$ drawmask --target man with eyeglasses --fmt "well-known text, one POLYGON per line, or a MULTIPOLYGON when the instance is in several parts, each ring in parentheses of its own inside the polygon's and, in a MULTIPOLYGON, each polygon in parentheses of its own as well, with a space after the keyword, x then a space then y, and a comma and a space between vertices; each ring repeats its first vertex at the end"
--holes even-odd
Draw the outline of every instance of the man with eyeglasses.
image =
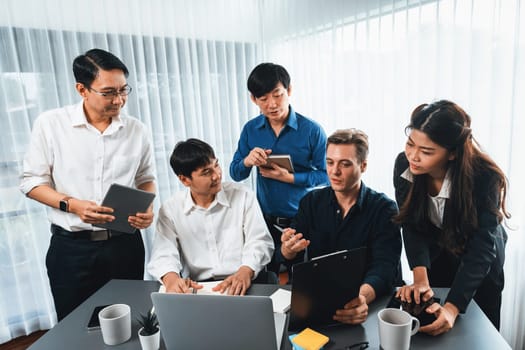
POLYGON ((190 139, 177 143, 169 160, 172 169, 186 189, 178 192, 164 203, 159 212, 154 243, 148 269, 149 273, 163 283, 167 292, 187 293, 190 288, 197 289, 202 288, 198 281, 223 280, 213 290, 234 295, 244 295, 253 281, 260 283, 277 283, 277 275, 265 271, 265 265, 270 261, 274 249, 274 245, 253 192, 248 188, 240 184, 229 182, 222 182, 222 171, 211 146, 199 139, 190 139))
MULTIPOLYGON (((271 63, 260 63, 249 75, 247 84, 251 99, 260 110, 261 114, 245 124, 241 133, 237 148, 230 166, 230 176, 236 181, 242 181, 250 175, 252 168, 256 166, 257 186, 257 197, 262 209, 268 227, 276 245, 280 242, 281 230, 289 226, 297 211, 300 199, 315 187, 328 185, 325 164, 325 156, 326 136, 321 126, 312 120, 296 112, 289 103, 291 92, 290 76, 284 67, 271 63), (291 156, 294 173, 273 163, 267 168, 267 161, 270 154, 276 155, 283 154, 291 156)), ((268 269, 279 273, 279 265, 274 258, 268 269)))
POLYGON ((140 230, 149 227, 153 220, 153 212, 151 206, 146 212, 129 215, 128 222, 138 230, 132 235, 112 230, 105 230, 92 225, 114 221, 113 209, 99 205, 112 182, 155 193, 152 146, 145 126, 137 119, 127 116, 122 110, 132 89, 127 83, 128 69, 121 60, 109 52, 99 49, 92 49, 74 59, 73 70, 76 81, 75 87, 82 99, 81 103, 45 112, 36 119, 33 128, 29 148, 24 160, 21 190, 29 197, 50 207, 49 214, 52 235, 46 259, 46 265, 58 319, 60 320, 105 283, 114 278, 127 279, 143 279, 145 252, 140 230))

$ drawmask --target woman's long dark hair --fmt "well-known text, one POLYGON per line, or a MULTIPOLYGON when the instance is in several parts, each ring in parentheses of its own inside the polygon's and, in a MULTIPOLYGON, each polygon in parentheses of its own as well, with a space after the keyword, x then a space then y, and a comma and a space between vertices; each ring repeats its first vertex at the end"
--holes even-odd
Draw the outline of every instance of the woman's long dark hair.
MULTIPOLYGON (((455 158, 448 163, 448 167, 451 177, 448 206, 443 221, 442 235, 439 240, 442 245, 454 253, 462 252, 468 238, 478 227, 478 218, 474 177, 484 175, 490 179, 487 192, 490 198, 484 198, 490 211, 498 218, 498 222, 502 221, 504 217, 509 218, 510 214, 506 211, 505 203, 507 188, 507 181, 503 172, 489 156, 481 151, 479 144, 474 140, 470 126, 471 118, 463 109, 453 102, 442 100, 429 104, 422 104, 413 111, 410 123, 406 128, 407 135, 411 130, 418 130, 425 133, 433 142, 447 149, 455 154, 455 158)), ((409 192, 395 219, 396 223, 411 225, 421 232, 426 232, 428 227, 428 174, 415 176, 409 192)))

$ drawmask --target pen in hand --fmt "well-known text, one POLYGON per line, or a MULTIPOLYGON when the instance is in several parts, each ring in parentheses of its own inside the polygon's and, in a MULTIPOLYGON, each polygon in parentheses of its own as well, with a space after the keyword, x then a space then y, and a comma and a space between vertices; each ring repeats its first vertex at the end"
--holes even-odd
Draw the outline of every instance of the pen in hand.
MULTIPOLYGON (((276 224, 273 224, 273 225, 279 232, 284 233, 285 230, 288 230, 286 229, 284 229, 276 224)), ((290 234, 290 238, 294 236, 296 234, 292 233, 290 234)))
POLYGON ((189 277, 185 279, 185 283, 187 288, 190 290, 191 294, 197 294, 197 289, 193 288, 192 285, 192 281, 189 277))
POLYGON ((273 224, 273 225, 279 232, 283 233, 284 229, 277 225, 278 224, 273 224))

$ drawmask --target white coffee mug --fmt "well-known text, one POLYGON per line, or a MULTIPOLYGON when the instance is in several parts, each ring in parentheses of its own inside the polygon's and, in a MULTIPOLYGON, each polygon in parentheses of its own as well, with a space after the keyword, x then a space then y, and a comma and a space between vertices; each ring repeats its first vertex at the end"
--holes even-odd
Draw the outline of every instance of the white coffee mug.
POLYGON ((104 343, 107 345, 116 345, 124 342, 130 339, 131 335, 131 309, 129 305, 123 304, 113 304, 101 310, 98 315, 104 343))
POLYGON ((419 320, 408 313, 400 309, 391 308, 387 308, 382 310, 378 313, 380 345, 383 350, 408 350, 410 346, 410 337, 418 332, 420 325, 419 320))

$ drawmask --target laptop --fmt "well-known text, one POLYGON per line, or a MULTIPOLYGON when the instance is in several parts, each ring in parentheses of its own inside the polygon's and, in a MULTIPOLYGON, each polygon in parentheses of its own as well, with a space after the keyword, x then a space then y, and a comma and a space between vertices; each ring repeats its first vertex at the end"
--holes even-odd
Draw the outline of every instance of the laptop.
POLYGON ((167 349, 222 349, 226 350, 237 349, 268 350, 279 350, 286 322, 286 314, 274 313, 271 298, 264 296, 235 296, 163 293, 153 292, 151 297, 159 322, 162 336, 167 349))
POLYGON ((366 247, 340 251, 314 258, 309 261, 292 265, 293 274, 290 313, 289 331, 299 331, 307 327, 321 327, 341 324, 332 318, 336 310, 343 308, 346 303, 359 295, 359 291, 366 269, 366 247))

